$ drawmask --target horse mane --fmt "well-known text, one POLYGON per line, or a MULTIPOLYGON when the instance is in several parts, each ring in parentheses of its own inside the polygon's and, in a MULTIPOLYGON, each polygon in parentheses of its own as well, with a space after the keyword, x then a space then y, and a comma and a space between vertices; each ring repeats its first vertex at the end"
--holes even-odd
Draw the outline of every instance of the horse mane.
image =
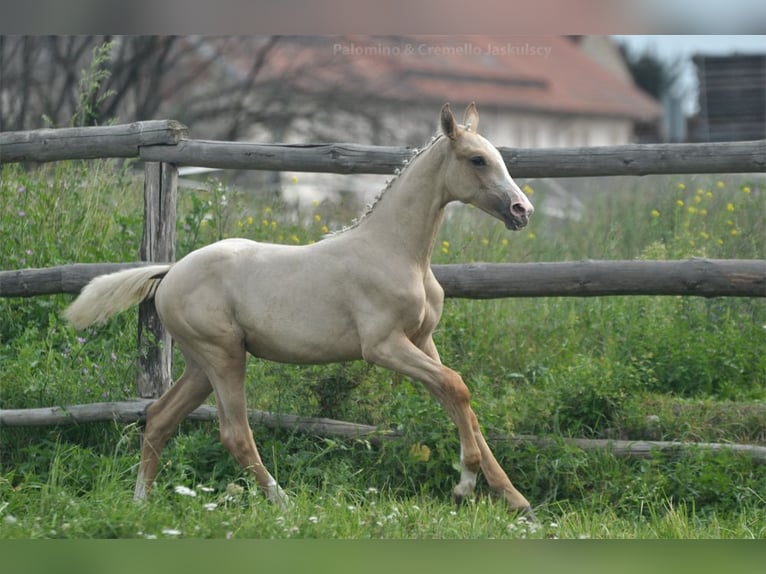
POLYGON ((348 225, 338 230, 324 234, 325 238, 341 234, 359 226, 363 220, 369 216, 382 199, 386 193, 414 161, 443 137, 443 134, 439 133, 432 136, 428 142, 422 147, 412 149, 413 153, 409 158, 402 161, 402 167, 394 170, 394 177, 386 181, 384 188, 378 192, 371 202, 367 204, 361 214, 357 217, 348 225))

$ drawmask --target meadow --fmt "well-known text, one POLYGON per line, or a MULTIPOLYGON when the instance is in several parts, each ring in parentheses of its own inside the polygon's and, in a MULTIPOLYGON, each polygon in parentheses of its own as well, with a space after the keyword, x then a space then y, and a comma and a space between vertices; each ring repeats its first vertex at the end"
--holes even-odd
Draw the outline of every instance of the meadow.
MULTIPOLYGON (((619 458, 606 451, 583 451, 558 441, 545 448, 502 440, 507 435, 764 443, 766 434, 766 304, 763 299, 668 297, 603 297, 449 300, 435 338, 444 362, 462 373, 472 392, 472 403, 498 457, 516 485, 536 507, 539 524, 512 515, 479 484, 477 498, 456 508, 449 497, 457 476, 458 440, 445 414, 418 384, 361 362, 317 367, 296 367, 251 360, 247 377, 249 407, 278 412, 335 418, 399 430, 403 437, 376 447, 365 440, 347 441, 255 427, 254 433, 265 462, 294 501, 285 512, 268 504, 219 443, 216 423, 185 423, 164 453, 158 485, 148 505, 135 505, 131 499, 138 458, 140 426, 104 423, 64 427, 0 428, 0 538, 730 538, 766 537, 766 467, 742 455, 696 449, 655 455, 647 460, 619 458)), ((529 227, 515 234, 471 207, 451 208, 437 243, 434 263, 559 261, 589 259, 765 258, 766 194, 764 180, 744 175, 684 175, 563 181, 586 208, 562 218, 545 209, 556 201, 546 182, 520 181, 538 209, 529 227)), ((142 185, 128 162, 63 162, 39 167, 3 166, 0 188, 0 269, 14 269, 80 262, 131 261, 137 259, 142 227, 142 185)), ((22 408, 128 399, 135 396, 136 312, 126 312, 99 328, 75 333, 59 316, 72 297, 60 296, 0 300, 0 408, 22 408)), ((349 224, 359 206, 322 202, 300 209, 282 202, 260 183, 231 183, 223 178, 204 182, 207 190, 181 189, 179 201, 177 257, 220 238, 234 236, 302 245, 349 224)))

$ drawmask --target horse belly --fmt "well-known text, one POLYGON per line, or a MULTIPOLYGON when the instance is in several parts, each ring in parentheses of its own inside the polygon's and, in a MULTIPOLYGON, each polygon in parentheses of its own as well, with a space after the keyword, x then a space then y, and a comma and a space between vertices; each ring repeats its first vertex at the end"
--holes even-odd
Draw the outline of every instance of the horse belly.
POLYGON ((353 319, 336 284, 325 287, 322 280, 315 276, 313 281, 304 278, 291 280, 283 279, 278 286, 265 280, 252 284, 258 286, 248 296, 246 300, 238 301, 236 317, 245 334, 245 343, 248 350, 253 356, 275 361, 291 363, 326 363, 351 360, 362 357, 359 338, 353 319))
POLYGON ((245 345, 249 353, 256 357, 280 362, 302 364, 319 364, 352 360, 361 358, 361 348, 358 335, 352 325, 344 321, 327 321, 325 317, 314 316, 310 313, 298 316, 288 313, 277 315, 267 311, 250 324, 242 325, 245 332, 245 345))

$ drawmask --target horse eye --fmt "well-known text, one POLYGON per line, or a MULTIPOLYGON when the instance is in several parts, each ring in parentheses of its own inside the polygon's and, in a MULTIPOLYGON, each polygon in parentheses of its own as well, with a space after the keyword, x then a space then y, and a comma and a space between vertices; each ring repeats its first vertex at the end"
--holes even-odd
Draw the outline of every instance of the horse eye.
POLYGON ((475 166, 479 167, 484 166, 486 165, 486 161, 484 157, 482 156, 475 156, 470 158, 470 162, 475 166))

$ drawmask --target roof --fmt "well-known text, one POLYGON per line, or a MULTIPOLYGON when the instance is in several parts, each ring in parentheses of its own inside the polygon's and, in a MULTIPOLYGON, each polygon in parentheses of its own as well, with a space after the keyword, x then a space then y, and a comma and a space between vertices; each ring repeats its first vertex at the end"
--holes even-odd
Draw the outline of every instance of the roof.
POLYGON ((273 79, 288 78, 297 88, 308 92, 332 89, 339 95, 399 102, 442 103, 448 100, 456 104, 475 101, 483 107, 560 114, 570 114, 627 118, 637 121, 651 121, 660 117, 661 109, 656 100, 589 55, 575 42, 565 37, 438 36, 395 36, 294 37, 281 39, 270 52, 264 75, 273 79), (311 73, 289 74, 298 67, 311 68, 311 73))

